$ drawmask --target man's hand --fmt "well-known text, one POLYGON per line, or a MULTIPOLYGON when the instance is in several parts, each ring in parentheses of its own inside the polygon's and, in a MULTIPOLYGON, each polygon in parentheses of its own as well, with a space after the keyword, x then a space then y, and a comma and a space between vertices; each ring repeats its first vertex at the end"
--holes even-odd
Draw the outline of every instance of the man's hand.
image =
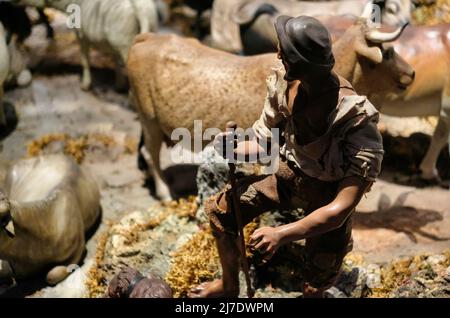
POLYGON ((258 142, 256 138, 251 140, 243 141, 238 142, 235 138, 234 133, 230 131, 219 133, 215 138, 213 144, 216 151, 223 157, 231 161, 235 161, 236 159, 240 161, 244 161, 248 163, 252 163, 257 162, 258 157, 267 155, 266 151, 258 142))
POLYGON ((236 146, 237 146, 234 132, 230 131, 226 131, 221 133, 217 135, 216 136, 214 140, 213 145, 217 153, 219 153, 222 157, 226 159, 233 160, 236 146))
POLYGON ((251 235, 250 240, 250 246, 253 250, 257 250, 265 256, 263 262, 269 261, 273 256, 280 246, 280 236, 276 229, 272 227, 263 227, 258 229, 251 235))

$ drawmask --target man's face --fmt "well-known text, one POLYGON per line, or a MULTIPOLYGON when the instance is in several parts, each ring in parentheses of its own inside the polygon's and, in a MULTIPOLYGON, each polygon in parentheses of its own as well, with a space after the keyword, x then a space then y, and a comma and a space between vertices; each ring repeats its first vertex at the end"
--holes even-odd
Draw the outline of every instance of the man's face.
POLYGON ((277 58, 281 60, 284 66, 286 73, 285 78, 283 78, 287 81, 292 81, 296 79, 293 79, 288 76, 289 72, 289 65, 285 60, 283 57, 283 54, 279 43, 278 41, 277 48, 277 58))

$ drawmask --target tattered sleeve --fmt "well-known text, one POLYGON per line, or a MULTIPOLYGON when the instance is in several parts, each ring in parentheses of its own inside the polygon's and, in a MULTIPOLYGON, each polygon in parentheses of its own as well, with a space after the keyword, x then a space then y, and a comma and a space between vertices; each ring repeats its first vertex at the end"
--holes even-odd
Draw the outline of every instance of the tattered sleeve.
POLYGON ((358 176, 368 181, 375 181, 381 170, 381 166, 384 153, 383 148, 382 137, 378 130, 377 126, 379 115, 375 114, 364 120, 365 123, 358 126, 348 132, 346 139, 344 153, 344 157, 347 162, 346 176, 358 176))
POLYGON ((258 138, 271 140, 272 134, 271 129, 276 127, 284 118, 283 114, 280 111, 280 105, 282 105, 285 92, 288 84, 283 79, 284 75, 281 69, 275 69, 273 73, 266 79, 267 87, 267 92, 262 113, 260 117, 253 125, 253 130, 258 138))

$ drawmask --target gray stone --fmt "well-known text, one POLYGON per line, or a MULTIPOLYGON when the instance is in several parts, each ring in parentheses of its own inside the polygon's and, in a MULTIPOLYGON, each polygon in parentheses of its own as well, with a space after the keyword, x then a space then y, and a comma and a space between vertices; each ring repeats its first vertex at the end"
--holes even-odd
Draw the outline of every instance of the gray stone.
POLYGON ((445 262, 447 258, 446 257, 445 255, 439 254, 435 254, 437 255, 432 255, 427 258, 426 261, 429 264, 433 266, 434 265, 438 265, 445 262))
POLYGON ((367 289, 367 271, 362 267, 355 267, 348 271, 343 270, 337 281, 335 287, 341 291, 349 297, 354 298, 363 298, 367 289))
POLYGON ((444 278, 447 282, 450 282, 450 265, 446 270, 444 278))
POLYGON ((227 164, 225 160, 215 151, 213 147, 206 147, 202 154, 203 162, 199 167, 196 180, 198 189, 198 203, 203 204, 205 200, 219 191, 223 189, 227 182, 228 178, 229 169, 227 164))
POLYGON ((334 286, 324 292, 324 297, 327 298, 348 298, 347 295, 340 290, 334 286))
POLYGON ((366 269, 367 273, 367 277, 366 284, 368 288, 380 288, 381 286, 381 269, 379 265, 375 264, 369 264, 366 269))

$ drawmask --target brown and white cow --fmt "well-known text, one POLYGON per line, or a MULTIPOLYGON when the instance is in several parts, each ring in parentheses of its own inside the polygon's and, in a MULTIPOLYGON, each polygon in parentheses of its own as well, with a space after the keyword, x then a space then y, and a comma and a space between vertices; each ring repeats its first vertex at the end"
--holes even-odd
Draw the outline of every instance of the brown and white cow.
MULTIPOLYGON (((194 39, 187 39, 172 35, 143 34, 137 37, 129 55, 128 66, 131 88, 143 129, 146 149, 150 155, 152 163, 150 170, 154 177, 158 196, 163 199, 170 199, 170 193, 168 187, 161 174, 160 161, 160 150, 163 141, 168 139, 174 129, 184 127, 193 132, 194 120, 202 120, 203 129, 212 128, 224 129, 228 121, 233 120, 242 128, 250 127, 260 115, 266 93, 266 79, 272 67, 280 65, 274 53, 249 57, 238 56, 204 46, 194 39)), ((369 94, 380 91, 387 95, 396 95, 413 80, 414 72, 394 51, 389 50, 389 59, 383 58, 387 55, 380 42, 394 40, 401 34, 403 27, 387 34, 380 34, 377 30, 367 28, 365 20, 360 20, 347 32, 348 38, 337 43, 334 49, 337 62, 336 68, 341 75, 349 79, 356 88, 369 94)))
MULTIPOLYGON (((437 160, 440 152, 450 140, 450 24, 441 24, 433 26, 409 26, 398 40, 392 43, 394 48, 415 70, 416 77, 412 85, 407 88, 403 94, 396 95, 386 99, 386 95, 376 96, 372 95, 373 101, 383 114, 400 117, 421 116, 439 116, 438 124, 433 134, 431 143, 424 158, 419 166, 421 173, 420 177, 429 183, 441 183, 436 167, 437 160)), ((325 24, 335 39, 342 37, 347 27, 355 21, 356 17, 320 17, 321 21, 325 24)))
POLYGON ((421 177, 426 180, 441 182, 436 167, 437 160, 440 152, 450 140, 450 23, 433 26, 415 26, 408 28, 400 39, 393 43, 395 50, 412 65, 416 73, 415 81, 401 96, 393 101, 386 101, 380 104, 382 113, 399 117, 416 116, 439 116, 438 124, 434 132, 429 148, 419 167, 421 171, 421 177))

